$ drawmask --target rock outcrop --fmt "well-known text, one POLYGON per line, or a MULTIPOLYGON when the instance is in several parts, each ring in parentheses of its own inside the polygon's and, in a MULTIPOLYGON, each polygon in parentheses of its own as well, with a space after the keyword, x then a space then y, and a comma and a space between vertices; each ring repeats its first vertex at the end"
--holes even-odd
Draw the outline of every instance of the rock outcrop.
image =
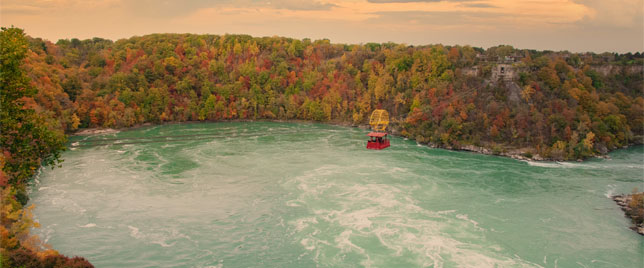
POLYGON ((644 213, 644 210, 642 202, 642 197, 644 196, 644 192, 639 193, 628 195, 616 195, 611 198, 621 207, 621 208, 625 213, 626 216, 632 219, 634 225, 629 228, 635 231, 641 235, 644 235, 644 221, 642 221, 642 217, 644 213), (635 202, 632 199, 637 198, 635 202))

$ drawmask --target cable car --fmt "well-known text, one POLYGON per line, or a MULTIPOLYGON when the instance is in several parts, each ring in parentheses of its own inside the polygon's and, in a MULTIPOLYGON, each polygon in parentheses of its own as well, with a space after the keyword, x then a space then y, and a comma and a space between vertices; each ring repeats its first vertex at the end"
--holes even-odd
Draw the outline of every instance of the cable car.
POLYGON ((388 138, 388 134, 384 131, 389 123, 389 116, 386 110, 377 109, 372 112, 369 123, 373 131, 367 134, 370 138, 367 142, 367 149, 371 149, 378 150, 384 149, 390 146, 390 142, 388 138))

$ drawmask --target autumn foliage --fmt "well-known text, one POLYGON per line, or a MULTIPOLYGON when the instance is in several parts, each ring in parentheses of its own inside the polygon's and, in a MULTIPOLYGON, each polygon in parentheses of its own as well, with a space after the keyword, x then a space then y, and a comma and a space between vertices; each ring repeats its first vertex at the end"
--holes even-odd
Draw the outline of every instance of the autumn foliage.
MULTIPOLYGON (((500 152, 512 149, 522 149, 526 155, 554 159, 581 159, 634 143, 641 143, 644 130, 643 54, 579 53, 521 50, 506 45, 485 49, 466 46, 412 46, 390 43, 370 43, 357 45, 333 44, 326 40, 294 39, 279 37, 254 37, 242 35, 155 34, 114 41, 99 38, 59 40, 55 43, 37 38, 27 38, 24 43, 21 32, 12 39, 3 39, 2 49, 19 47, 21 55, 11 62, 28 76, 19 76, 23 86, 17 91, 6 90, 3 83, 3 97, 12 92, 23 94, 13 102, 21 112, 17 115, 2 114, 11 130, 3 130, 0 183, 5 188, 18 187, 13 198, 25 203, 24 184, 43 160, 47 164, 56 164, 63 140, 62 131, 69 133, 81 128, 124 128, 146 123, 264 119, 275 120, 310 120, 335 123, 365 124, 372 109, 385 109, 390 112, 393 131, 422 143, 455 149, 477 146, 500 152)), ((7 241, 20 241, 15 233, 8 232, 7 241)))
POLYGON ((0 35, 0 189, 0 267, 93 267, 90 263, 80 257, 71 259, 59 254, 39 241, 38 237, 29 234, 30 229, 39 227, 38 223, 34 221, 31 213, 33 206, 25 207, 28 198, 26 192, 26 183, 41 165, 55 165, 60 163, 60 153, 64 148, 65 137, 60 127, 47 111, 38 111, 31 109, 40 107, 31 99, 38 92, 22 68, 23 62, 29 52, 27 40, 22 30, 14 28, 2 28, 0 35))
POLYGON ((642 84, 642 54, 581 54, 514 49, 510 46, 493 47, 486 50, 464 46, 431 45, 415 47, 392 43, 355 45, 333 44, 326 40, 300 40, 277 37, 256 38, 244 35, 155 34, 113 41, 97 38, 86 40, 59 40, 56 44, 38 39, 30 39, 30 49, 26 66, 39 91, 29 102, 36 109, 49 113, 66 132, 85 127, 128 127, 147 122, 160 123, 165 122, 270 119, 288 120, 293 119, 364 124, 372 109, 385 108, 393 115, 393 128, 412 139, 454 149, 470 145, 492 148, 524 148, 532 154, 555 159, 577 159, 599 154, 632 143, 639 143, 644 132, 644 103, 642 84), (515 73, 513 79, 495 79, 497 66, 510 61, 515 73))

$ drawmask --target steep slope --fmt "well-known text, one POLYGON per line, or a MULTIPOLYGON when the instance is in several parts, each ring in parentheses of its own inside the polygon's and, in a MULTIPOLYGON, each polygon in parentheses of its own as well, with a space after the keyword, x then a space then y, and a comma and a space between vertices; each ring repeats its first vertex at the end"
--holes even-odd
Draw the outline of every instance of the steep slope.
POLYGON ((514 152, 530 157, 558 159, 577 159, 599 154, 633 143, 641 143, 644 111, 642 57, 640 53, 622 55, 521 50, 506 46, 493 47, 486 50, 464 46, 451 47, 436 45, 415 47, 392 43, 355 45, 333 44, 326 40, 311 41, 277 37, 256 38, 243 35, 154 34, 115 41, 96 38, 89 40, 60 40, 55 44, 39 39, 31 39, 31 54, 28 61, 29 72, 40 90, 31 105, 59 120, 61 128, 71 132, 78 128, 99 127, 122 128, 144 123, 249 119, 294 119, 364 124, 372 109, 385 108, 394 116, 394 131, 423 143, 449 148, 483 148, 495 153, 514 152))

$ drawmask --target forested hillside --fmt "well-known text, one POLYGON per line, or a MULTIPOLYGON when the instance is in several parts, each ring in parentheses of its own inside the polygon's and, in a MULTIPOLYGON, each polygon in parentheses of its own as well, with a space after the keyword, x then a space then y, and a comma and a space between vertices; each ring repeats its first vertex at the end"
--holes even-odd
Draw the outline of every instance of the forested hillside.
POLYGON ((122 128, 148 123, 263 119, 276 120, 304 120, 359 125, 365 125, 371 112, 375 108, 387 109, 392 116, 392 132, 435 146, 458 149, 479 149, 501 154, 509 152, 539 159, 581 159, 634 143, 641 143, 644 132, 643 56, 640 52, 619 55, 522 50, 507 46, 492 47, 486 50, 467 46, 409 46, 395 43, 353 45, 333 44, 326 40, 300 40, 278 37, 256 38, 244 35, 156 34, 114 41, 97 38, 89 40, 60 40, 55 43, 37 38, 24 38, 21 30, 11 28, 2 30, 2 123, 0 165, 0 185, 2 189, 2 264, 33 262, 44 267, 71 266, 92 266, 82 258, 68 259, 52 250, 42 251, 36 239, 27 233, 34 224, 27 207, 26 181, 34 175, 40 164, 57 164, 65 141, 64 133, 71 133, 81 128, 122 128))
POLYGON ((450 148, 477 146, 500 152, 520 148, 524 154, 556 159, 576 159, 603 153, 634 142, 640 143, 644 125, 644 107, 642 70, 643 56, 640 52, 621 55, 520 50, 507 46, 492 47, 486 50, 465 46, 430 45, 417 47, 391 43, 355 45, 333 44, 326 40, 300 40, 278 37, 255 38, 245 35, 155 34, 114 41, 97 38, 86 40, 60 40, 55 43, 31 38, 27 70, 39 90, 29 105, 59 121, 60 127, 68 132, 87 127, 128 127, 143 123, 248 119, 294 119, 364 124, 373 108, 385 108, 395 117, 394 131, 423 143, 450 148))
POLYGON ((34 206, 25 207, 28 200, 27 191, 27 183, 41 166, 61 164, 60 153, 64 149, 65 137, 56 119, 49 117, 50 113, 35 111, 24 106, 38 91, 32 84, 23 67, 23 62, 28 52, 28 43, 22 30, 15 28, 2 28, 0 35, 0 199, 0 267, 41 267, 45 268, 64 267, 94 267, 82 257, 67 258, 41 242, 38 237, 30 235, 30 229, 39 226, 37 222, 33 220, 31 212, 34 206))

